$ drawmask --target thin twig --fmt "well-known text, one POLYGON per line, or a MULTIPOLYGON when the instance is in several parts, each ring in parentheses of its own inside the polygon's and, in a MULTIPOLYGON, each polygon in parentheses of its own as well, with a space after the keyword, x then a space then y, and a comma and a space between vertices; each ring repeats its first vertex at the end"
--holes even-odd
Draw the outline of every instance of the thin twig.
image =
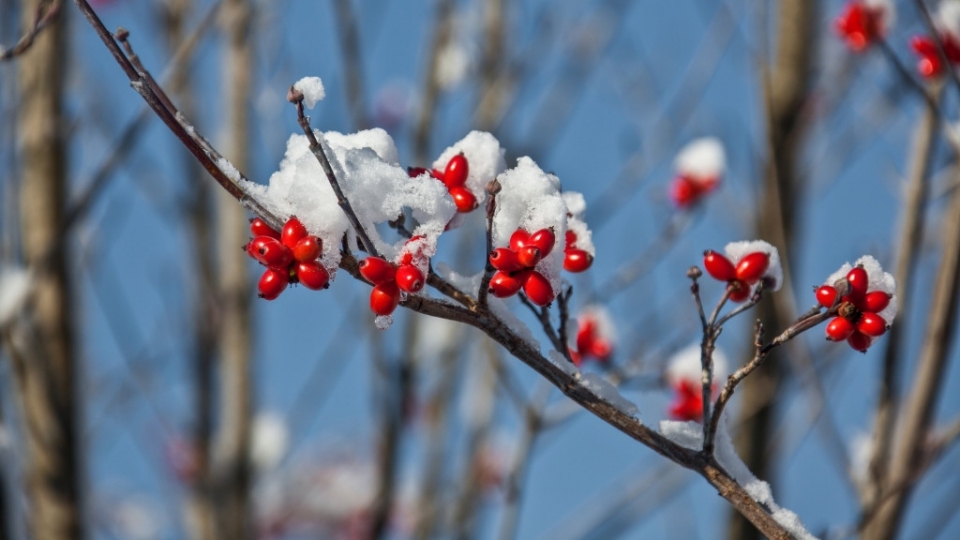
POLYGON ((9 60, 17 57, 28 51, 33 44, 37 36, 58 17, 62 3, 61 0, 52 0, 54 1, 40 4, 37 9, 33 26, 21 38, 13 47, 6 49, 0 47, 0 62, 9 60))
POLYGON ((478 293, 478 305, 484 309, 487 307, 489 283, 495 271, 495 269, 490 261, 490 254, 493 250, 493 222, 496 210, 496 197, 501 189, 501 185, 497 179, 494 179, 487 184, 486 189, 488 196, 486 204, 486 228, 485 233, 486 249, 485 253, 486 257, 484 274, 481 280, 480 289, 478 293))

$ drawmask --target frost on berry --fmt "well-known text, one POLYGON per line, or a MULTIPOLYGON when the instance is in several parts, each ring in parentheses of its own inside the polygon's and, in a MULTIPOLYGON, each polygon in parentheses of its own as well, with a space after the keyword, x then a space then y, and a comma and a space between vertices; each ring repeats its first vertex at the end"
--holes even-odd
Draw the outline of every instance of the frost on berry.
POLYGON ((766 242, 761 240, 754 240, 752 241, 745 241, 733 242, 726 245, 724 249, 726 256, 735 267, 747 256, 757 252, 766 253, 769 257, 769 264, 762 276, 761 280, 764 284, 764 289, 768 291, 775 291, 780 289, 783 279, 783 272, 777 248, 766 242))
POLYGON ((725 155, 723 147, 719 140, 715 138, 708 137, 694 140, 682 148, 675 159, 675 168, 676 174, 670 189, 670 195, 675 205, 682 208, 694 205, 705 195, 713 191, 719 183, 725 171, 725 155))

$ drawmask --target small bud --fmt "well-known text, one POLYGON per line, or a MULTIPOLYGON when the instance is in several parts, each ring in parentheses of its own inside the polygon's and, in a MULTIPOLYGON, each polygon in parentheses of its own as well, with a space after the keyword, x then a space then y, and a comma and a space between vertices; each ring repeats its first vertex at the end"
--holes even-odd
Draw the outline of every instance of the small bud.
POLYGON ((122 42, 127 40, 129 36, 129 31, 121 26, 119 26, 115 34, 116 39, 122 42))
POLYGON ((691 279, 697 279, 702 276, 702 272, 698 266, 694 265, 689 268, 686 274, 687 277, 691 279))
POLYGON ((300 103, 304 100, 304 96, 302 92, 291 85, 288 91, 287 98, 288 102, 296 104, 296 103, 300 103))

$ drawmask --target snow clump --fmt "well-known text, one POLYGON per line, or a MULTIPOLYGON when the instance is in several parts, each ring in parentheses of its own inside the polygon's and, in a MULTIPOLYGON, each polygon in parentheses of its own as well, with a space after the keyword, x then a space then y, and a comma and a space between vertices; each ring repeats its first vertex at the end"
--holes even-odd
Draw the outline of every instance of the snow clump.
POLYGON ((780 289, 783 281, 783 272, 777 248, 767 242, 760 240, 754 240, 752 241, 740 241, 727 244, 724 249, 726 256, 735 267, 743 257, 755 252, 762 252, 769 255, 769 265, 761 280, 764 284, 765 291, 776 291, 780 289))
POLYGON ((304 105, 309 109, 313 109, 316 104, 325 98, 325 89, 321 79, 318 77, 304 77, 295 83, 293 87, 304 95, 304 105))

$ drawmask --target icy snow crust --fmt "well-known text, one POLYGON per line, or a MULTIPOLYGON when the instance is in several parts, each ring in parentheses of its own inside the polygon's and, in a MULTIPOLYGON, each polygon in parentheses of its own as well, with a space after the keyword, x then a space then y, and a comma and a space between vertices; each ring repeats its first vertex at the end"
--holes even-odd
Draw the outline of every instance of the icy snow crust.
POLYGON ((639 410, 637 405, 623 397, 614 386, 597 373, 585 373, 580 380, 580 384, 605 401, 609 403, 620 412, 628 416, 639 418, 639 410))
POLYGON ((463 153, 468 162, 468 176, 465 186, 476 198, 482 208, 486 195, 486 185, 506 169, 505 150, 501 148, 498 140, 490 133, 478 131, 472 131, 462 139, 442 152, 431 167, 443 173, 449 160, 459 153, 463 153))
MULTIPOLYGON (((668 362, 666 370, 667 381, 672 385, 682 381, 687 381, 700 385, 702 375, 701 356, 701 347, 700 343, 694 343, 675 353, 668 362)), ((715 349, 712 356, 713 360, 713 372, 714 378, 713 383, 717 383, 726 376, 728 363, 725 355, 720 349, 715 349)))
POLYGON ((325 97, 325 89, 320 77, 305 77, 293 84, 294 88, 302 93, 304 97, 304 105, 309 109, 313 109, 315 105, 325 97))
POLYGON ((675 159, 675 168, 678 173, 693 180, 715 180, 722 176, 725 170, 725 155, 722 143, 716 138, 708 137, 693 140, 680 150, 675 159))
POLYGON ((766 287, 766 290, 775 291, 779 290, 783 281, 783 272, 777 248, 766 242, 761 240, 754 240, 752 241, 745 241, 733 242, 726 245, 724 249, 727 258, 736 266, 742 258, 751 253, 758 252, 763 252, 769 254, 769 267, 763 276, 763 280, 771 280, 775 283, 773 287, 766 287))
MULTIPOLYGON (((724 424, 721 422, 715 439, 715 453, 717 460, 723 468, 754 500, 767 508, 770 512, 773 519, 799 540, 817 540, 814 536, 808 532, 797 515, 791 511, 780 507, 775 502, 769 484, 756 478, 736 453, 724 424)), ((670 440, 685 448, 697 450, 702 447, 702 425, 692 421, 685 422, 664 420, 660 422, 660 433, 670 440)))
MULTIPOLYGON (((382 129, 377 128, 347 135, 334 132, 314 132, 330 161, 341 188, 376 247, 386 259, 397 260, 405 241, 387 242, 378 234, 374 225, 396 219, 405 208, 419 224, 412 233, 424 236, 420 251, 425 258, 433 255, 439 235, 457 211, 443 183, 426 175, 412 179, 398 163, 398 154, 392 138, 382 129)), ((310 232, 323 240, 322 264, 331 270, 338 267, 340 259, 340 240, 350 228, 348 219, 337 203, 336 197, 315 156, 310 152, 307 136, 294 134, 288 139, 286 152, 278 171, 271 176, 269 186, 246 185, 268 210, 283 218, 296 215, 310 232)))
POLYGON ((865 255, 857 260, 853 265, 846 263, 827 278, 825 285, 832 285, 838 280, 845 277, 854 266, 863 266, 868 276, 868 287, 867 292, 880 291, 887 292, 891 296, 888 306, 877 314, 888 324, 892 324, 898 310, 895 279, 891 274, 884 272, 879 262, 870 255, 865 255))

